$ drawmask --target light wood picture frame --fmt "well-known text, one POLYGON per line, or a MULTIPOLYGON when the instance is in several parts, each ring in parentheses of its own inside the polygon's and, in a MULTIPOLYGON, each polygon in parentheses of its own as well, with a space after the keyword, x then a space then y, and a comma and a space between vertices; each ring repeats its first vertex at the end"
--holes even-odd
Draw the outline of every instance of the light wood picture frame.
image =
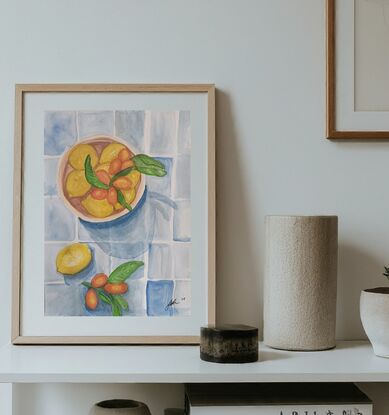
MULTIPOLYGON (((210 84, 16 84, 15 101, 13 257, 12 344, 198 344, 200 325, 216 323, 216 249, 215 126, 215 86, 210 84), (144 244, 152 249, 154 242, 164 246, 155 254, 152 266, 145 261, 137 261, 135 273, 142 273, 129 282, 119 271, 114 277, 125 278, 112 284, 116 287, 123 282, 131 293, 131 282, 138 283, 138 291, 150 297, 138 299, 132 311, 125 293, 120 296, 119 306, 115 305, 120 293, 105 291, 109 284, 96 288, 91 278, 96 273, 105 273, 111 282, 113 262, 119 269, 124 260, 123 255, 116 259, 112 246, 121 245, 114 241, 108 251, 104 251, 104 239, 92 249, 91 244, 80 237, 80 228, 96 224, 99 230, 118 222, 122 230, 123 218, 133 217, 147 206, 148 199, 159 195, 159 202, 166 203, 173 209, 167 216, 168 225, 158 228, 158 232, 166 231, 174 240, 154 240, 155 228, 144 244), (82 203, 96 190, 87 177, 92 159, 92 174, 96 177, 96 163, 102 164, 103 152, 112 143, 108 164, 112 168, 113 156, 125 163, 127 155, 131 165, 127 174, 138 170, 136 186, 130 179, 132 199, 127 199, 127 192, 111 183, 115 172, 108 170, 111 180, 102 190, 114 187, 118 200, 112 209, 112 217, 118 208, 118 219, 110 221, 110 216, 95 210, 82 203), (68 239, 76 238, 77 250, 82 244, 83 253, 76 251, 77 261, 86 260, 89 264, 77 264, 77 270, 71 268, 72 261, 63 272, 59 252, 70 253, 57 233, 48 240, 47 232, 57 232, 58 225, 47 227, 47 216, 54 211, 39 201, 45 197, 61 204, 61 216, 69 215, 69 210, 84 212, 84 216, 75 217, 76 231, 68 239), (67 188, 71 172, 81 175, 81 181, 88 189, 77 205, 72 206, 72 195, 67 188), (79 298, 70 297, 72 314, 67 314, 64 292, 69 288, 81 291, 85 303, 80 314, 79 298), (167 253, 169 273, 161 282, 158 272, 162 272, 166 244, 172 252, 167 253), (104 271, 97 251, 109 257, 111 268, 104 271), (141 159, 133 147, 137 139, 141 147, 147 141, 141 153, 150 152, 141 159), (188 171, 185 186, 177 183, 183 167, 188 171), (164 148, 164 138, 169 137, 174 154, 164 148), (97 294, 89 305, 85 295, 90 290, 97 294), (142 198, 138 200, 143 176, 147 176, 142 198), (81 155, 80 173, 71 162, 81 155), (49 258, 49 267, 57 265, 52 275, 47 270, 45 258, 49 258), (193 176, 193 167, 204 169, 198 178, 193 176), (101 306, 103 310, 94 318, 84 318, 93 314, 101 306), (197 203, 194 190, 204 194, 197 203), (58 176, 55 181, 50 165, 54 165, 58 176), (146 328, 137 328, 138 321, 145 322, 146 328), (87 153, 73 151, 81 145, 87 153), (56 257, 50 255, 47 246, 52 250, 56 249, 56 257), (93 147, 99 160, 93 163, 93 147), (180 212, 182 202, 189 214, 180 212), (128 122, 137 130, 128 132, 128 122), (54 146, 50 144, 53 137, 59 137, 54 146), (163 193, 168 188, 172 201, 163 193), (164 309, 161 298, 169 300, 164 309), (39 155, 47 165, 39 165, 39 155), (90 223, 82 219, 85 215, 90 216, 90 223), (90 269, 87 281, 83 272, 90 269), (119 318, 107 317, 107 309, 114 316, 119 318), (38 234, 36 244, 32 238, 34 233, 38 234), (149 162, 156 168, 151 174, 149 162), (109 119, 105 124, 101 122, 101 117, 109 119), (39 227, 44 221, 46 232, 39 227), (38 193, 44 187, 45 196, 38 193), (187 224, 189 216, 193 230, 187 224), (62 284, 60 270, 66 284, 62 284), (52 294, 50 290, 63 290, 52 294), (192 159, 202 155, 202 160, 192 159), (106 131, 107 125, 113 132, 106 131)), ((126 177, 127 169, 119 170, 119 176, 126 177)), ((104 202, 105 207, 110 190, 106 190, 104 202)), ((152 227, 158 220, 153 216, 152 227)))
MULTIPOLYGON (((363 85, 367 78, 366 73, 375 62, 360 58, 368 48, 369 42, 374 42, 384 45, 385 39, 372 39, 372 35, 367 36, 367 27, 384 24, 384 19, 376 18, 373 24, 366 16, 366 21, 362 21, 360 17, 365 15, 360 9, 369 7, 369 15, 378 17, 380 12, 378 2, 371 2, 355 0, 326 0, 326 130, 326 137, 330 139, 355 140, 376 140, 389 139, 389 105, 386 101, 386 107, 379 104, 379 97, 376 106, 370 96, 366 105, 359 105, 359 98, 364 93, 358 93, 359 88, 363 91, 369 90, 371 95, 374 89, 367 83, 363 85)), ((389 76, 385 81, 385 87, 389 80, 389 76)))

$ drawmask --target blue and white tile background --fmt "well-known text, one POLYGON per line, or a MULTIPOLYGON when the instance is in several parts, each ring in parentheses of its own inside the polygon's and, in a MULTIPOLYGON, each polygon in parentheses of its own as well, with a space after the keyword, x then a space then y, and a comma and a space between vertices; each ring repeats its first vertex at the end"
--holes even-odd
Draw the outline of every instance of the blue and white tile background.
MULTIPOLYGON (((136 259, 144 261, 145 266, 140 269, 128 280, 129 290, 124 296, 129 304, 129 310, 123 315, 136 316, 188 316, 191 312, 191 264, 190 159, 191 144, 189 111, 173 111, 165 112, 128 110, 130 111, 51 111, 45 113, 44 156, 45 180, 44 184, 45 206, 45 316, 78 316, 91 315, 84 306, 83 298, 84 288, 79 284, 84 280, 89 280, 97 272, 109 273, 123 262, 136 259), (126 240, 115 241, 109 232, 97 241, 92 239, 86 228, 65 206, 57 194, 56 182, 58 161, 63 153, 72 146, 83 139, 99 134, 119 137, 127 142, 130 148, 157 158, 165 165, 169 175, 162 178, 148 177, 146 183, 148 192, 145 204, 141 209, 147 208, 148 199, 162 195, 168 201, 163 210, 156 212, 154 224, 144 223, 144 227, 153 226, 151 242, 140 256, 126 258, 126 244, 131 243, 131 233, 126 240), (58 251, 65 246, 77 242, 87 242, 93 251, 93 264, 81 275, 69 278, 65 278, 56 271, 55 260, 58 251), (120 257, 110 256, 104 246, 119 245, 120 257), (167 308, 168 302, 174 298, 179 303, 167 308)), ((110 315, 104 309, 99 315, 110 315)))

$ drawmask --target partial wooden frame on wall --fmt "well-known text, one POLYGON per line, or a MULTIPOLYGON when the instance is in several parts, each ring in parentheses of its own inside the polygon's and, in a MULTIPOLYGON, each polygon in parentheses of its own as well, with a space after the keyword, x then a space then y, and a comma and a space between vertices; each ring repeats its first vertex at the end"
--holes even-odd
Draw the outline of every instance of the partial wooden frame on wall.
POLYGON ((326 70, 327 68, 327 106, 326 129, 326 136, 330 139, 389 139, 389 131, 341 131, 336 129, 336 2, 340 0, 326 0, 327 35, 326 43, 327 55, 326 70))
POLYGON ((16 85, 15 96, 15 132, 14 155, 13 246, 13 278, 12 309, 12 344, 24 344, 199 344, 199 336, 67 336, 54 336, 50 337, 36 336, 22 336, 21 331, 21 316, 22 264, 23 217, 22 213, 23 203, 23 177, 24 93, 37 93, 86 92, 90 93, 105 92, 131 92, 180 93, 206 93, 208 97, 208 189, 208 311, 208 324, 214 324, 216 319, 216 194, 215 171, 215 86, 211 84, 27 84, 23 85, 16 85))

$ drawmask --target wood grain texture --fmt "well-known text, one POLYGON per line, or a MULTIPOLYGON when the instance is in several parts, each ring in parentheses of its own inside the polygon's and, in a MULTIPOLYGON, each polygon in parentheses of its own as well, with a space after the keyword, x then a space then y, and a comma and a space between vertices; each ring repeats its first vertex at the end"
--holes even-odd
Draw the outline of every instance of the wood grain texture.
POLYGON ((353 140, 389 140, 389 131, 339 131, 336 127, 336 2, 339 0, 326 0, 326 136, 328 139, 353 140))
POLYGON ((146 344, 159 345, 175 344, 180 345, 195 345, 199 344, 200 338, 199 336, 49 336, 18 336, 12 340, 14 345, 97 345, 142 345, 146 344))
POLYGON ((22 143, 23 135, 23 90, 16 86, 15 95, 15 128, 14 151, 14 171, 13 186, 14 190, 13 201, 13 237, 12 250, 13 260, 12 301, 12 316, 11 335, 13 340, 19 336, 20 330, 20 308, 21 280, 22 270, 21 266, 22 218, 22 189, 23 161, 22 143))
POLYGON ((216 175, 215 130, 215 87, 212 87, 208 92, 208 324, 216 324, 216 180, 215 173, 216 175))
POLYGON ((22 280, 23 272, 22 268, 23 214, 23 174, 24 94, 29 93, 60 93, 83 92, 90 93, 113 92, 122 92, 143 93, 147 92, 164 93, 206 93, 208 97, 207 103, 208 123, 207 129, 208 135, 208 161, 207 165, 208 173, 208 277, 208 297, 207 324, 214 324, 216 319, 216 219, 215 152, 215 86, 211 84, 18 84, 15 88, 15 124, 14 159, 14 194, 13 205, 14 209, 13 224, 13 273, 12 314, 12 343, 16 345, 39 344, 108 344, 199 344, 199 336, 65 336, 23 336, 21 328, 21 296, 23 287, 22 280))
POLYGON ((16 86, 17 90, 24 92, 46 93, 73 92, 88 92, 92 93, 109 92, 138 92, 142 93, 149 92, 179 92, 183 93, 187 92, 192 93, 200 92, 207 93, 211 91, 215 88, 213 84, 18 84, 16 86))
POLYGON ((333 138, 332 135, 335 130, 335 117, 336 113, 335 108, 335 80, 336 76, 335 69, 335 0, 327 0, 326 7, 327 7, 326 14, 327 29, 326 46, 327 59, 326 63, 327 85, 327 116, 326 120, 327 134, 326 132, 328 138, 333 138))

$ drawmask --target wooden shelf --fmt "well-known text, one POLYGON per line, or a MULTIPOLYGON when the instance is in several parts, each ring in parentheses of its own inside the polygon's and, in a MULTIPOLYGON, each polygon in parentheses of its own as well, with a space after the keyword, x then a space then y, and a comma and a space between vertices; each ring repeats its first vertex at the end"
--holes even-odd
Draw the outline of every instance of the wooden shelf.
POLYGON ((188 346, 17 346, 6 345, 0 348, 0 383, 16 383, 20 382, 37 383, 61 382, 84 383, 174 383, 197 382, 341 382, 349 381, 368 382, 389 382, 389 359, 380 358, 375 356, 369 343, 365 342, 339 342, 336 349, 322 352, 291 352, 274 350, 260 345, 260 361, 256 363, 237 365, 222 365, 200 361, 198 347, 188 346))

